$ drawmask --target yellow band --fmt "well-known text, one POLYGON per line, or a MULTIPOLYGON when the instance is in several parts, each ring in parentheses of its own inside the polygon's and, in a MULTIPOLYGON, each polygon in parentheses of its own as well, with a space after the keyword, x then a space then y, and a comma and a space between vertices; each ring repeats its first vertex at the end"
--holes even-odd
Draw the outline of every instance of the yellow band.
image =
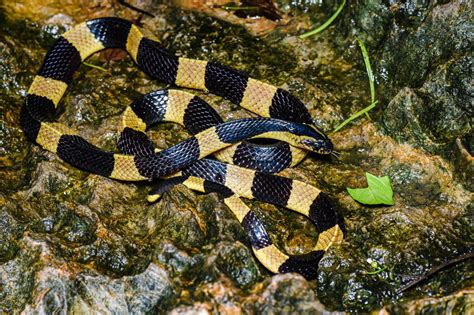
POLYGON ((114 154, 114 167, 110 177, 116 179, 132 181, 140 181, 148 178, 141 175, 138 170, 135 164, 134 157, 133 155, 128 155, 114 154))
POLYGON ((68 86, 67 84, 61 81, 52 79, 51 78, 47 78, 37 75, 34 79, 28 91, 28 94, 32 94, 40 96, 45 97, 52 101, 55 107, 56 107, 66 90, 68 86))
POLYGON ((198 60, 185 58, 179 58, 178 70, 175 82, 176 85, 189 88, 202 90, 206 90, 205 81, 205 76, 207 61, 198 60))
POLYGON ((240 106, 241 106, 259 115, 266 117, 270 117, 269 109, 272 104, 273 97, 277 90, 278 89, 274 86, 249 78, 240 106))
POLYGON ((126 45, 126 49, 129 53, 134 61, 137 62, 137 58, 139 46, 141 41, 143 37, 143 35, 139 29, 134 25, 132 25, 129 33, 127 39, 126 45))
POLYGON ((92 54, 105 48, 102 43, 98 41, 95 37, 90 31, 85 22, 74 27, 62 35, 62 36, 77 49, 81 57, 82 62, 84 60, 92 54))
POLYGON ((75 135, 76 133, 75 131, 69 128, 62 124, 58 123, 47 123, 41 122, 40 129, 37 136, 36 141, 39 144, 45 149, 56 154, 59 141, 62 135, 75 135))

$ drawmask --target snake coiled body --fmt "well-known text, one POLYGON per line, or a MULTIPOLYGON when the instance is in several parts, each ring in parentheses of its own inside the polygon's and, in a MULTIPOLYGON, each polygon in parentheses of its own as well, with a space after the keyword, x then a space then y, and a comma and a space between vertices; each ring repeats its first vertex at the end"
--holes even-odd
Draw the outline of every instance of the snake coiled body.
POLYGON ((285 141, 291 145, 279 143, 270 149, 276 152, 290 152, 287 156, 301 158, 306 150, 324 154, 332 152, 332 143, 322 132, 309 125, 311 118, 305 106, 296 98, 286 91, 248 77, 244 73, 218 63, 177 57, 166 50, 158 41, 143 36, 139 29, 128 21, 116 18, 102 18, 81 23, 62 35, 48 53, 38 74, 34 79, 21 112, 21 124, 26 136, 71 164, 84 170, 112 178, 131 181, 148 180, 176 176, 158 184, 157 194, 178 183, 182 183, 193 189, 205 192, 218 192, 237 217, 247 231, 253 249, 260 261, 273 272, 299 272, 308 278, 315 278, 318 263, 327 248, 343 239, 343 221, 325 194, 313 186, 294 180, 270 174, 295 163, 291 161, 274 163, 275 153, 270 153, 256 159, 252 153, 262 148, 243 140, 262 137, 285 141), (106 48, 121 48, 127 50, 139 67, 153 78, 182 87, 204 90, 223 97, 264 117, 223 122, 216 113, 205 112, 201 101, 188 93, 171 90, 148 95, 127 109, 124 116, 119 144, 120 153, 105 151, 88 142, 71 129, 54 121, 56 108, 82 61, 92 54, 106 48), (317 226, 320 233, 315 250, 305 255, 285 255, 272 244, 261 222, 239 197, 251 198, 286 207, 306 215, 317 226), (163 151, 156 150, 143 133, 148 126, 162 120, 174 121, 183 124, 193 135, 188 139, 163 151), (204 158, 213 153, 253 169, 244 168, 204 158), (200 123, 190 123, 200 117, 200 123))

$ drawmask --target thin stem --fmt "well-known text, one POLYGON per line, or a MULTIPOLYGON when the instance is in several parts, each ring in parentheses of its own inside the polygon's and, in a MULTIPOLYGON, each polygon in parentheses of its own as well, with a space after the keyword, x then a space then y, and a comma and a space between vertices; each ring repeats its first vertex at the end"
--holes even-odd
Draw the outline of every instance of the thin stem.
POLYGON ((303 39, 316 34, 322 31, 328 27, 337 17, 340 13, 345 5, 346 1, 347 0, 343 0, 343 1, 336 11, 325 23, 313 30, 303 34, 298 37, 301 39, 303 39))
MULTIPOLYGON (((371 103, 375 103, 375 82, 374 77, 371 66, 368 52, 363 42, 357 37, 356 36, 356 40, 357 40, 361 50, 366 68, 366 71, 368 76, 370 89, 371 97, 371 103)), ((370 119, 370 118, 367 113, 368 118, 370 119)))
POLYGON ((226 5, 220 7, 223 9, 229 11, 247 10, 254 10, 259 8, 260 7, 254 6, 240 6, 242 7, 236 6, 224 6, 226 5))
POLYGON ((369 111, 375 107, 378 102, 377 100, 370 105, 363 109, 352 115, 347 119, 337 126, 329 135, 331 135, 335 133, 341 129, 350 122, 362 115, 366 114, 369 111))
POLYGON ((90 63, 84 62, 83 63, 85 65, 96 69, 106 72, 108 71, 106 69, 96 65, 90 63))

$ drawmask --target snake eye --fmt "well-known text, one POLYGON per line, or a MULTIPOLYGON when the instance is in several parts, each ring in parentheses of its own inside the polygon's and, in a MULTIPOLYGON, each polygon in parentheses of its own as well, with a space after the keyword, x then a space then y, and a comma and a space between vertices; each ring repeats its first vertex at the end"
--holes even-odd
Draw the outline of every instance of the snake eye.
POLYGON ((321 154, 330 154, 333 150, 333 145, 331 141, 328 138, 323 140, 321 139, 310 139, 306 138, 306 139, 301 140, 301 143, 310 150, 316 153, 321 154))

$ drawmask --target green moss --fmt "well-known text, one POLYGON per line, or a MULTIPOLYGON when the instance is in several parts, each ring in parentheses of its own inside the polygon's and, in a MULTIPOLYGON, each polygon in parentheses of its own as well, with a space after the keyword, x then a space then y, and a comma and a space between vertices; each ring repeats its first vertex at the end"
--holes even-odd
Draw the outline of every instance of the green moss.
POLYGON ((96 229, 96 223, 90 218, 71 213, 67 219, 63 226, 60 230, 58 236, 62 239, 69 243, 74 244, 89 244, 95 241, 96 237, 95 233, 96 229))
POLYGON ((27 303, 31 300, 32 295, 35 285, 35 275, 37 268, 37 262, 40 254, 34 249, 22 249, 15 259, 0 265, 0 310, 7 312, 12 312, 18 309, 23 309, 27 303))
POLYGON ((20 245, 19 240, 21 239, 22 233, 24 228, 11 216, 6 212, 6 207, 2 207, 0 210, 0 263, 4 263, 14 258, 20 249, 20 245))
POLYGON ((118 277, 136 274, 144 271, 149 263, 149 259, 147 256, 143 257, 143 253, 132 252, 128 251, 126 246, 122 247, 121 244, 111 244, 102 241, 97 244, 94 260, 97 267, 100 271, 113 277, 118 277))
POLYGON ((240 288, 249 288, 255 284, 261 278, 255 261, 249 248, 239 243, 219 243, 216 249, 217 253, 216 261, 215 263, 217 268, 228 277, 232 280, 235 285, 240 288))

